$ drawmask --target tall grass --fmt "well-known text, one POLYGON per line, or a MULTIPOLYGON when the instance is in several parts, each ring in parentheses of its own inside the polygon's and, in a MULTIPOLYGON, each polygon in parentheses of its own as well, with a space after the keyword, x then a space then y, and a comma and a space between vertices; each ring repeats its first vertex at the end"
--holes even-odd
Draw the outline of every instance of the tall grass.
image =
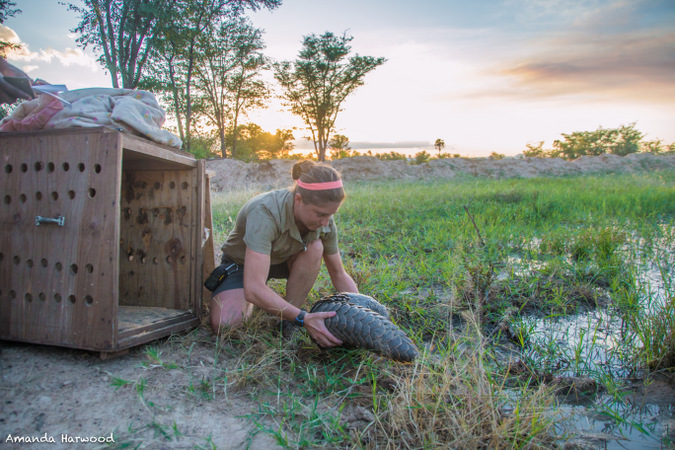
MULTIPOLYGON (((653 370, 673 369, 673 286, 666 284, 666 296, 655 305, 644 301, 644 281, 639 275, 643 265, 666 257, 660 280, 672 280, 672 264, 675 251, 675 172, 649 174, 498 180, 463 178, 450 181, 347 183, 348 198, 337 215, 343 261, 362 291, 388 306, 394 319, 426 352, 412 365, 395 364, 364 351, 320 350, 305 336, 290 344, 268 330, 274 328, 266 314, 256 315, 244 330, 235 331, 221 342, 224 349, 238 357, 236 367, 228 368, 223 378, 230 389, 246 389, 260 401, 261 409, 246 416, 263 432, 271 434, 280 445, 289 447, 322 446, 380 448, 529 448, 554 446, 557 431, 556 398, 544 383, 559 377, 571 364, 578 375, 594 376, 607 387, 612 383, 609 371, 597 371, 585 358, 595 358, 601 326, 591 322, 568 351, 560 351, 552 338, 549 345, 532 345, 534 328, 528 318, 562 316, 600 308, 618 312, 624 320, 624 345, 639 344, 633 364, 653 370), (528 367, 513 384, 513 357, 528 367), (509 347, 511 357, 504 357, 503 346, 509 347)), ((223 242, 240 206, 255 193, 243 195, 220 194, 212 199, 216 242, 223 242)), ((310 303, 333 291, 327 273, 323 270, 309 298, 310 303)))
POLYGON ((380 420, 381 432, 372 438, 375 447, 400 448, 401 437, 408 448, 428 448, 440 446, 455 448, 550 448, 555 442, 553 430, 556 418, 551 408, 554 400, 551 390, 541 385, 536 389, 523 387, 519 390, 506 389, 506 377, 494 375, 495 369, 490 361, 474 316, 470 326, 450 345, 438 350, 436 355, 423 358, 399 376, 399 389, 390 398, 380 420))

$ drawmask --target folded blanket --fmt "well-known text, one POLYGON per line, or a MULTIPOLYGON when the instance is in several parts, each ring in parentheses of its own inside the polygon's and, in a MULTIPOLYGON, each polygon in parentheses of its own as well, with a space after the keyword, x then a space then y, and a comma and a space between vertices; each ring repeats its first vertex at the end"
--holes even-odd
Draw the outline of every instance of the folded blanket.
POLYGON ((0 122, 0 131, 16 131, 12 126, 19 122, 28 126, 33 125, 37 128, 21 128, 25 129, 53 129, 75 127, 96 127, 103 126, 140 135, 159 143, 178 148, 182 147, 182 141, 178 137, 166 130, 160 129, 165 121, 165 114, 152 93, 141 90, 102 88, 90 88, 63 92, 59 96, 71 104, 64 105, 60 111, 55 111, 41 127, 41 121, 32 120, 31 116, 38 106, 30 104, 41 100, 37 99, 22 103, 11 115, 0 122))
POLYGON ((4 119, 0 124, 0 131, 28 131, 32 130, 43 129, 52 117, 64 108, 62 102, 55 98, 45 94, 41 94, 36 99, 20 103, 10 116, 4 119))

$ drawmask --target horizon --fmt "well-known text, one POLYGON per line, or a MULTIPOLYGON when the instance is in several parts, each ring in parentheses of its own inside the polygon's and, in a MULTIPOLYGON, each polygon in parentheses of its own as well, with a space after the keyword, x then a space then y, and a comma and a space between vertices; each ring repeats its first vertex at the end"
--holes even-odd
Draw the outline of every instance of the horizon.
MULTIPOLYGON (((329 31, 353 35, 352 54, 387 57, 387 62, 365 76, 365 83, 344 104, 333 133, 348 136, 352 150, 395 151, 422 149, 434 155, 433 142, 443 138, 446 152, 470 156, 486 156, 493 152, 512 156, 523 152, 527 144, 543 141, 546 149, 564 133, 621 127, 633 123, 650 140, 661 139, 665 145, 675 142, 675 79, 672 75, 675 59, 675 3, 667 0, 593 0, 579 4, 555 0, 490 0, 469 4, 457 1, 429 0, 413 5, 406 1, 346 0, 337 8, 325 0, 285 0, 279 8, 248 13, 254 26, 265 29, 266 55, 278 60, 295 60, 304 35, 329 31)), ((8 60, 32 76, 73 89, 113 85, 89 49, 82 52, 70 30, 78 24, 78 18, 55 0, 34 0, 16 6, 24 12, 6 20, 0 31, 5 39, 24 44, 23 50, 9 55, 8 60)), ((269 132, 303 126, 299 119, 283 109, 278 98, 265 110, 251 112, 245 122, 254 122, 269 132)), ((296 143, 300 149, 306 133, 298 128, 296 143)))

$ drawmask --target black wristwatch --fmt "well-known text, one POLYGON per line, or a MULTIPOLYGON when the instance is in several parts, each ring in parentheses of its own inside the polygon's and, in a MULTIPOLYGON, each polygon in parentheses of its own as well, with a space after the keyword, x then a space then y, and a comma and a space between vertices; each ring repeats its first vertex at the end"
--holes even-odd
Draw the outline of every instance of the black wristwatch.
POLYGON ((301 327, 304 326, 304 318, 306 314, 306 311, 301 309, 298 315, 294 320, 294 324, 301 327))

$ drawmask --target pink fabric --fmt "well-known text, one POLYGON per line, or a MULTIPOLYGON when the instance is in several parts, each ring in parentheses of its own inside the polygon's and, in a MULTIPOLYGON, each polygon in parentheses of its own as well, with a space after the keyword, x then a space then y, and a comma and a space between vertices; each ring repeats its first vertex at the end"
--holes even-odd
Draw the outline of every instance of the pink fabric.
POLYGON ((313 183, 305 183, 297 179, 297 185, 302 188, 308 190, 316 191, 321 190, 326 190, 335 189, 343 187, 342 179, 334 181, 329 182, 313 183))
POLYGON ((10 119, 4 122, 0 127, 0 131, 6 132, 13 131, 26 131, 43 129, 48 122, 55 114, 63 109, 63 104, 58 99, 42 93, 38 98, 37 102, 29 107, 24 117, 20 119, 10 119))

